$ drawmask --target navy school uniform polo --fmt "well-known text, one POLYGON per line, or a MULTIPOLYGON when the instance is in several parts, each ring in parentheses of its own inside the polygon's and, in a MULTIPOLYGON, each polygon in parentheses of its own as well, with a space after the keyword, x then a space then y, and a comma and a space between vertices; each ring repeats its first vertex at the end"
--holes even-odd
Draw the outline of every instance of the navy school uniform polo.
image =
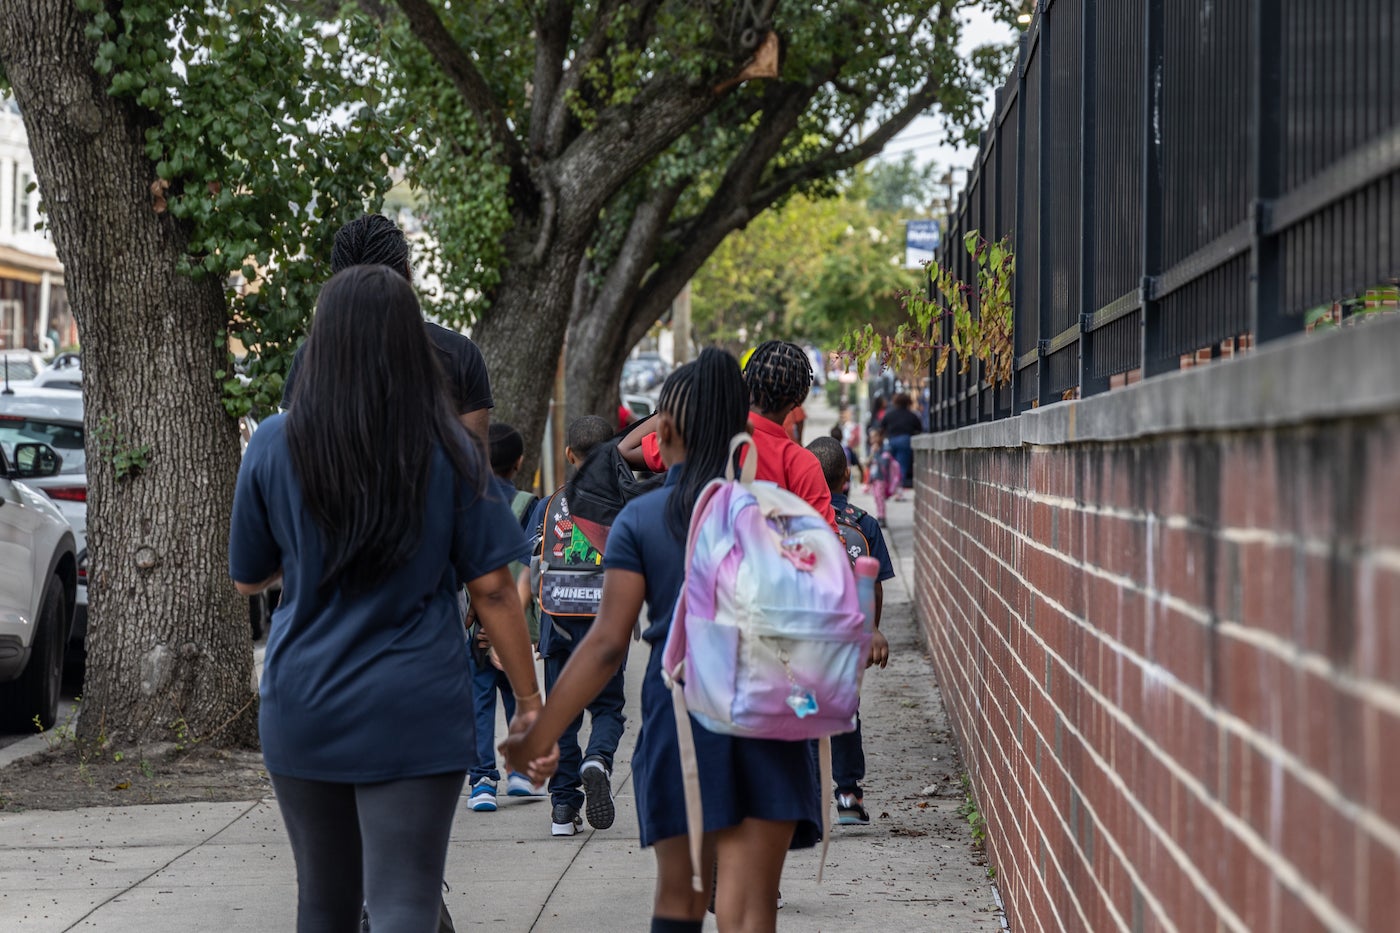
POLYGON ((420 542, 413 556, 374 588, 358 593, 319 590, 323 558, 321 531, 305 508, 286 442, 284 415, 263 422, 249 444, 240 468, 230 531, 230 573, 236 581, 254 584, 283 569, 283 598, 272 619, 261 686, 260 733, 267 770, 275 774, 328 782, 366 783, 467 770, 475 762, 473 714, 466 642, 457 597, 458 581, 470 581, 507 565, 525 550, 525 540, 508 504, 492 486, 482 495, 456 473, 443 450, 435 450, 422 498, 424 513, 420 542))

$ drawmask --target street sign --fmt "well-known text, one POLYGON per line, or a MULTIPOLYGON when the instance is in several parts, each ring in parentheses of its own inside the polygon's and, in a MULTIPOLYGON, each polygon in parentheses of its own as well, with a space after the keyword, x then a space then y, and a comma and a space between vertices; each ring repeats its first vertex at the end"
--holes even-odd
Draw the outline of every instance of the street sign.
POLYGON ((939 222, 935 220, 906 220, 906 268, 915 269, 934 259, 934 255, 940 246, 941 238, 939 222))

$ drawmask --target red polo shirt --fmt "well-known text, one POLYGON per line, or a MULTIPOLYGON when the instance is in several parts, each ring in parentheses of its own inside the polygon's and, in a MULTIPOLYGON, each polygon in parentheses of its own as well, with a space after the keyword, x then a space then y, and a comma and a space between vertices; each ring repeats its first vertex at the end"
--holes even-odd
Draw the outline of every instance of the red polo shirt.
POLYGON ((835 514, 831 504, 831 495, 817 457, 794 441, 782 426, 756 414, 750 417, 751 430, 759 457, 757 479, 770 481, 798 495, 814 508, 835 529, 835 514))
MULTIPOLYGON (((758 415, 750 417, 750 427, 760 459, 757 471, 757 479, 770 481, 798 495, 811 505, 835 529, 835 514, 832 508, 830 492, 817 457, 791 439, 784 427, 758 415)), ((659 442, 653 432, 643 437, 641 448, 648 469, 659 473, 665 469, 659 454, 659 442)))

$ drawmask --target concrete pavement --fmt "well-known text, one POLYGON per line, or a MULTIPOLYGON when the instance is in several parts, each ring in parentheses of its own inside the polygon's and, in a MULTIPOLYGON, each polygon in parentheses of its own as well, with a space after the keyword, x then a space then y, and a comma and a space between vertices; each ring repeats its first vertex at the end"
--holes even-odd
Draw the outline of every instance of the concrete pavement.
MULTIPOLYGON (((901 577, 887 588, 885 628, 893 646, 891 665, 868 676, 862 705, 869 773, 865 799, 873 818, 871 826, 836 828, 823 885, 816 885, 816 849, 793 854, 785 871, 780 928, 794 931, 881 930, 996 931, 1002 929, 985 867, 976 863, 966 824, 957 812, 961 799, 960 774, 940 698, 915 630, 906 582, 912 569, 912 504, 891 502, 890 537, 901 577)), ((222 932, 292 930, 295 916, 295 869, 274 799, 251 801, 0 814, 0 931, 103 931, 107 933, 216 930, 222 932)), ((638 679, 628 680, 629 724, 613 775, 619 813, 613 829, 561 839, 550 837, 548 798, 503 802, 498 813, 481 814, 460 806, 450 842, 447 901, 459 930, 487 929, 514 931, 645 930, 649 919, 654 873, 652 856, 638 847, 629 758, 636 737, 638 679)), ((628 671, 643 671, 646 647, 636 645, 628 671)))

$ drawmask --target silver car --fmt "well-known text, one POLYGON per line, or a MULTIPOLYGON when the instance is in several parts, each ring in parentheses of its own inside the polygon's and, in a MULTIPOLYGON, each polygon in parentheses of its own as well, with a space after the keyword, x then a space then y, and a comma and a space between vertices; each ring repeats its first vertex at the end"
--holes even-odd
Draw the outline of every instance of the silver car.
POLYGON ((48 479, 60 470, 60 457, 43 442, 21 441, 7 446, 0 462, 0 731, 17 732, 51 728, 56 720, 63 673, 66 642, 70 632, 77 573, 77 559, 74 534, 50 498, 27 487, 26 481, 48 479))
POLYGON ((55 475, 28 478, 25 484, 49 497, 71 527, 77 551, 77 590, 70 603, 75 609, 68 653, 70 661, 77 665, 85 658, 84 644, 87 622, 87 551, 86 528, 87 486, 82 394, 70 390, 13 385, 10 394, 0 393, 0 448, 11 463, 15 446, 22 443, 42 443, 52 449, 60 461, 55 475))

